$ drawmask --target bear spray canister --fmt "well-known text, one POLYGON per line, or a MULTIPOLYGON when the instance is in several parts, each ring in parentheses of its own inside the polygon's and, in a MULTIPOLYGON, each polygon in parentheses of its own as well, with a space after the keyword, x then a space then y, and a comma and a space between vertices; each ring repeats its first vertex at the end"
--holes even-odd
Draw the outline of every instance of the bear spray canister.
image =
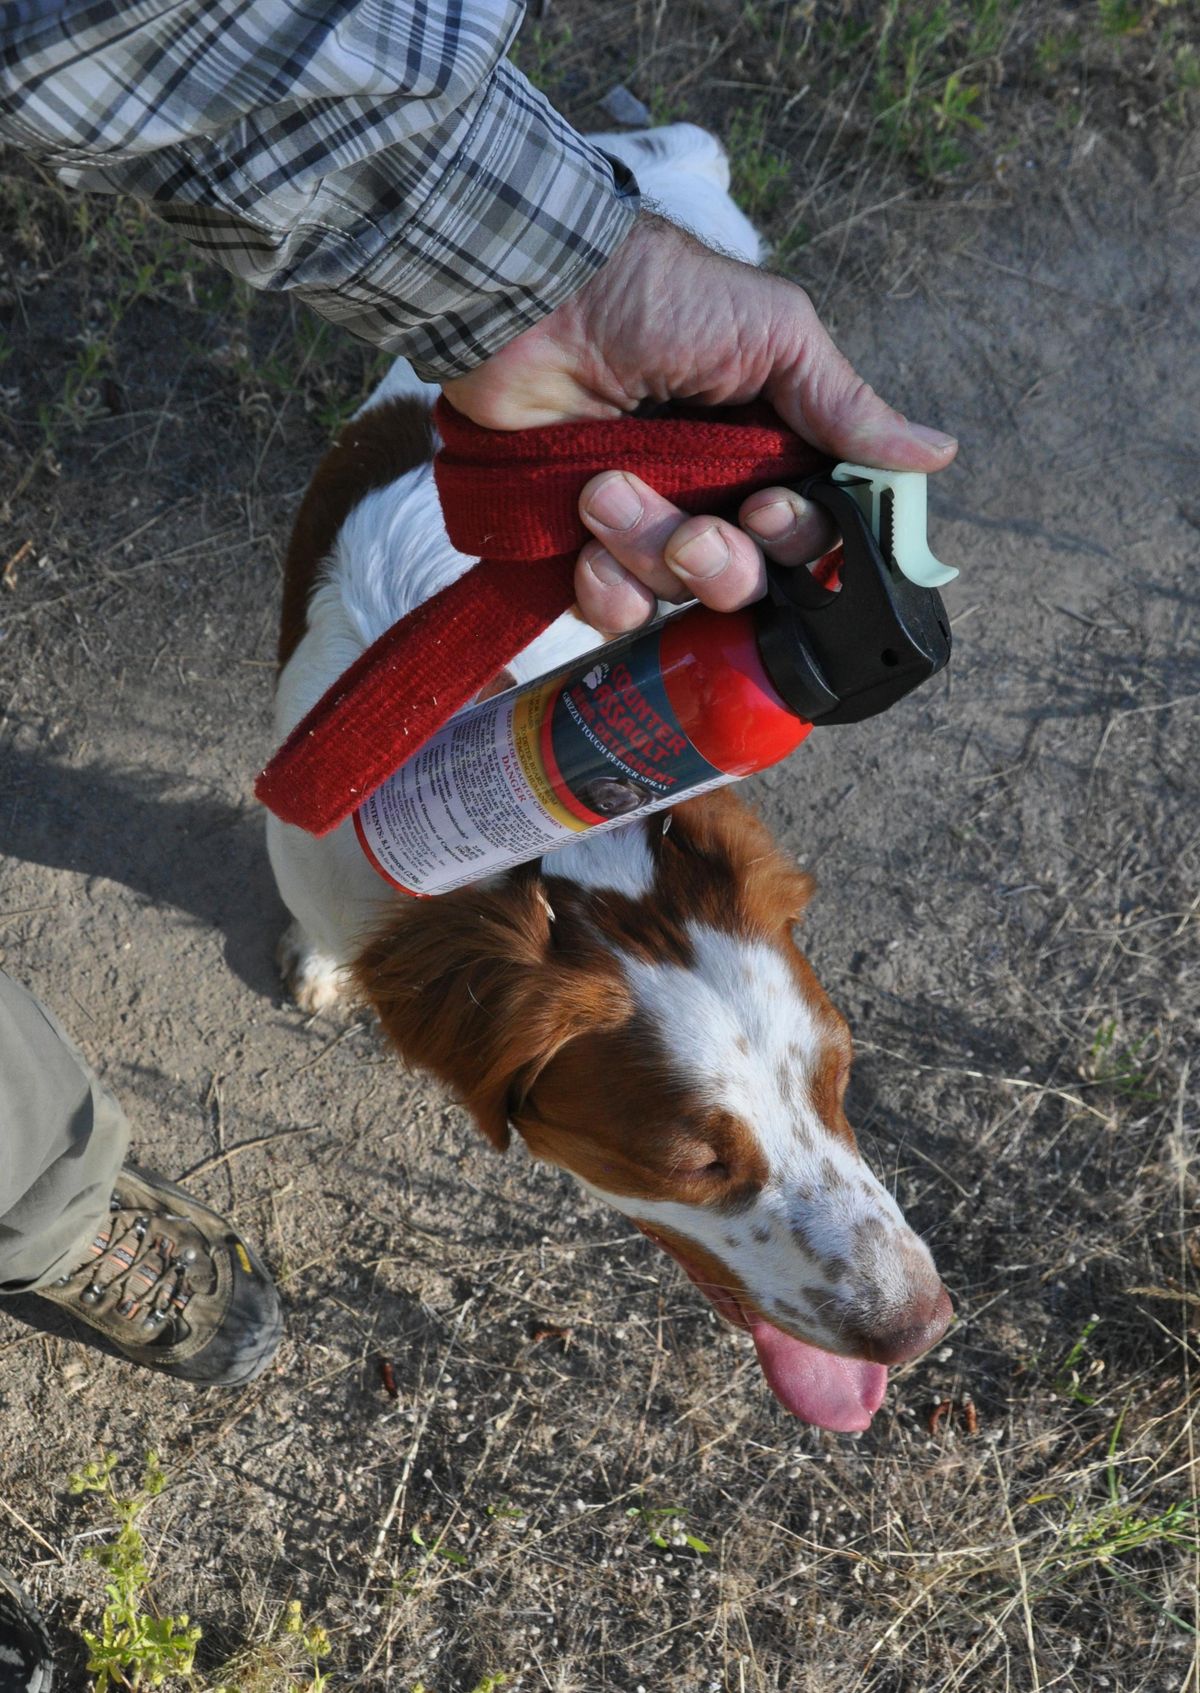
POLYGON ((818 725, 857 721, 883 710, 945 665, 950 649, 948 620, 936 587, 956 573, 932 557, 925 541, 925 477, 844 465, 798 485, 798 493, 825 508, 841 533, 840 547, 817 570, 769 568, 769 596, 756 607, 729 614, 695 606, 577 661, 573 666, 460 711, 355 812, 356 833, 372 865, 395 887, 417 896, 443 893, 543 855, 593 830, 611 828, 770 766, 785 757, 818 725))
POLYGON ((410 893, 442 893, 550 851, 589 830, 609 828, 775 763, 803 741, 811 727, 775 692, 759 655, 753 613, 722 614, 697 607, 624 641, 601 648, 574 669, 508 691, 458 713, 354 814, 357 834, 372 864, 394 885, 410 893))

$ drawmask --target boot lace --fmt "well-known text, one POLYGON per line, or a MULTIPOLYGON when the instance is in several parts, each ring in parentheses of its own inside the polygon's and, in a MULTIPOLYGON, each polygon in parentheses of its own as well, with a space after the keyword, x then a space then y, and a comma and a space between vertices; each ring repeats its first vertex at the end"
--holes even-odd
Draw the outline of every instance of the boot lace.
POLYGON ((114 1197, 109 1225, 98 1233, 90 1247, 91 1257, 74 1272, 62 1278, 59 1285, 80 1283, 77 1296, 81 1304, 92 1309, 105 1308, 118 1318, 137 1323, 152 1334, 159 1333, 168 1319, 181 1315, 195 1292, 189 1277, 199 1255, 195 1247, 179 1245, 155 1226, 156 1219, 144 1213, 123 1209, 114 1197))

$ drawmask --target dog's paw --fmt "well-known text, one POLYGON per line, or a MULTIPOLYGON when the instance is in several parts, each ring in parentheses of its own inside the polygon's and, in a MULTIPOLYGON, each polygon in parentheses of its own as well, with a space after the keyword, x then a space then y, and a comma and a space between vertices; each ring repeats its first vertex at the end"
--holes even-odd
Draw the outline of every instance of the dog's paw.
POLYGON ((312 1014, 327 1011, 340 1004, 352 1004, 354 999, 352 976, 349 970, 317 949, 298 922, 293 922, 281 937, 276 954, 282 980, 288 995, 303 1013, 312 1014))

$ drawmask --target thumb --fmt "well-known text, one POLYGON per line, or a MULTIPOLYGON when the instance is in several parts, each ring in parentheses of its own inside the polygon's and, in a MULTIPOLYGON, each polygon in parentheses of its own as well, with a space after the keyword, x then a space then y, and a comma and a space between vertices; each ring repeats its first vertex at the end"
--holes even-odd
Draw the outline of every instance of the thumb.
POLYGON ((929 426, 913 422, 882 400, 844 357, 813 313, 805 328, 798 356, 769 380, 764 391, 777 412, 796 433, 835 458, 890 469, 935 473, 950 463, 958 449, 955 438, 929 426))

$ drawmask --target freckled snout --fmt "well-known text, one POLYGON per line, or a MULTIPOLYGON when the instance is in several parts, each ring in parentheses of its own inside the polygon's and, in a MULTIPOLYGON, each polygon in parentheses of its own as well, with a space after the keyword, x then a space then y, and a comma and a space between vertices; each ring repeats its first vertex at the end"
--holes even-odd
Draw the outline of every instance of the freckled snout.
POLYGON ((893 1366, 918 1358, 939 1340, 945 1332, 953 1315, 953 1307, 947 1291, 935 1275, 931 1275, 928 1286, 923 1288, 898 1312, 892 1313, 886 1323, 855 1327, 855 1353, 873 1362, 893 1366))

